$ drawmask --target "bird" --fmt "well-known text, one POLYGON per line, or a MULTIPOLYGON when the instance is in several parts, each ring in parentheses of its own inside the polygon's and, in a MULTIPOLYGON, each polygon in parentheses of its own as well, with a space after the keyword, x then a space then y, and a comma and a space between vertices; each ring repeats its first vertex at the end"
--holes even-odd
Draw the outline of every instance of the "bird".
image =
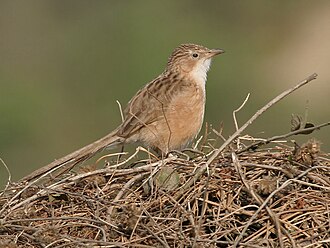
POLYGON ((97 153, 107 148, 124 144, 139 142, 146 146, 151 148, 164 155, 174 150, 182 150, 195 138, 201 129, 203 123, 206 97, 206 91, 205 87, 207 79, 207 74, 210 68, 213 57, 225 52, 221 49, 210 49, 203 46, 189 43, 179 45, 172 53, 168 59, 165 69, 160 75, 148 83, 135 94, 128 103, 123 113, 124 118, 121 124, 114 130, 107 135, 96 141, 62 158, 58 159, 43 167, 23 179, 29 180, 55 168, 68 164, 75 165, 93 156, 97 153))

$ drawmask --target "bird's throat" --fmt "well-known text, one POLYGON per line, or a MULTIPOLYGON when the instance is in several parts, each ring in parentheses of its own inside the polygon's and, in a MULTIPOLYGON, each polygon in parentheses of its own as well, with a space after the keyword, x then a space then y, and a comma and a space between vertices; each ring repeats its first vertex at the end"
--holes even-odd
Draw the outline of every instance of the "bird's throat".
POLYGON ((190 73, 191 79, 192 79, 200 86, 206 87, 205 86, 205 85, 207 78, 207 72, 209 71, 211 63, 211 59, 207 59, 203 61, 202 61, 196 65, 192 71, 190 73))

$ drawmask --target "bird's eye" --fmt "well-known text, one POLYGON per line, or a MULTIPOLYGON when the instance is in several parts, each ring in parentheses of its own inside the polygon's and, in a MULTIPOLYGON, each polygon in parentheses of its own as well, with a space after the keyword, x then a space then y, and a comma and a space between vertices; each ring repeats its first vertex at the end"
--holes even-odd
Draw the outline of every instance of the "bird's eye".
POLYGON ((199 56, 197 53, 193 53, 192 55, 195 59, 196 58, 199 56))

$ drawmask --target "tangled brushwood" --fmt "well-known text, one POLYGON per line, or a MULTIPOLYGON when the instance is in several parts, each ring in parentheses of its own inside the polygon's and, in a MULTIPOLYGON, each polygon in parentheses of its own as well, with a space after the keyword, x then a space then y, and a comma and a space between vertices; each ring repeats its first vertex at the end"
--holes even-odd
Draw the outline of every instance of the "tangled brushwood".
POLYGON ((210 133, 207 128, 203 139, 199 139, 193 150, 174 153, 165 158, 159 158, 143 148, 139 147, 134 154, 108 154, 89 165, 81 165, 75 173, 69 163, 62 163, 57 167, 47 165, 16 183, 8 183, 6 187, 0 194, 0 247, 38 247, 42 248, 67 247, 279 247, 329 247, 330 239, 330 154, 322 153, 320 142, 312 139, 303 144, 299 144, 289 141, 288 137, 299 134, 310 134, 315 130, 330 125, 329 122, 316 126, 297 117, 293 117, 291 133, 264 139, 255 139, 242 135, 243 131, 266 110, 289 94, 315 79, 318 75, 314 74, 280 94, 255 113, 242 127, 238 128, 235 113, 241 109, 244 104, 233 113, 237 131, 227 139, 222 138, 221 132, 211 129, 218 139, 223 139, 219 145, 219 140, 208 138, 210 133))
MULTIPOLYGON (((209 154, 189 151, 184 154, 175 154, 164 159, 152 158, 134 161, 133 156, 127 159, 110 157, 102 169, 97 169, 92 166, 84 166, 77 172, 64 174, 56 178, 39 178, 36 183, 21 182, 9 185, 1 194, 1 208, 0 247, 230 247, 323 247, 330 242, 330 165, 329 154, 321 154, 319 141, 311 140, 300 146, 290 147, 279 142, 266 148, 234 153, 234 149, 226 149, 202 172, 198 171, 207 163, 209 155, 215 150, 208 150, 209 154)), ((135 157, 146 151, 138 148, 135 157)), ((103 164, 105 160, 97 161, 103 164)))

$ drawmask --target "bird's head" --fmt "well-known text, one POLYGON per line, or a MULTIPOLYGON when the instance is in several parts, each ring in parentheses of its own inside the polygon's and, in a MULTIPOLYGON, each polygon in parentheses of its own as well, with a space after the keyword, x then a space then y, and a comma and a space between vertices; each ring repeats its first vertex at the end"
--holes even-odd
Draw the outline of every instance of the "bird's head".
POLYGON ((209 49, 205 47, 199 45, 191 44, 182 44, 174 50, 169 58, 167 66, 167 70, 171 71, 175 71, 181 74, 190 76, 191 78, 205 82, 206 80, 207 73, 210 67, 212 58, 219 54, 224 53, 224 51, 220 49, 209 49))

